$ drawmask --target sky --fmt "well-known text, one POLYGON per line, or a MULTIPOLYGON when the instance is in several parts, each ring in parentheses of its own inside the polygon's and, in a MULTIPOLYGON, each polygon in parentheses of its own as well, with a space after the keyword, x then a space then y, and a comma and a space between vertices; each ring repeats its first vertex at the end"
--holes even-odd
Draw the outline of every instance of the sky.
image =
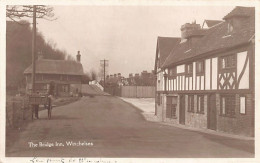
POLYGON ((151 71, 154 67, 157 38, 158 36, 173 37, 180 37, 181 33, 180 29, 181 25, 195 21, 202 25, 205 19, 220 20, 236 6, 149 6, 53 6, 56 20, 52 21, 42 20, 38 19, 37 29, 42 33, 47 41, 55 42, 58 49, 64 50, 73 57, 76 57, 77 51, 81 51, 81 62, 85 72, 89 72, 93 70, 99 73, 100 69, 100 60, 104 59, 109 60, 108 74, 120 73, 126 77, 131 73, 139 73, 144 70, 151 71))

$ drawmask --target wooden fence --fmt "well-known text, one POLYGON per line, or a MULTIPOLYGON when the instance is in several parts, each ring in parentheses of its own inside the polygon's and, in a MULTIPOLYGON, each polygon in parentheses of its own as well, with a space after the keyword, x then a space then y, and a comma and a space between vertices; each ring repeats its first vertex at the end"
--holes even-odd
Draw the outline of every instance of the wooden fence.
POLYGON ((120 87, 107 87, 106 90, 109 94, 122 97, 133 98, 154 98, 155 96, 155 87, 153 86, 124 86, 120 87))

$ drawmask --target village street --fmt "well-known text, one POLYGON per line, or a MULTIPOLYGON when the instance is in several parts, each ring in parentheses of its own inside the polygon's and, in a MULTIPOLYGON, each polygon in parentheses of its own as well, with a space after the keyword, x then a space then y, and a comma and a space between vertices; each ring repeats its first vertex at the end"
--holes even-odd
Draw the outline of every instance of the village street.
POLYGON ((40 120, 35 120, 26 127, 20 134, 18 139, 10 149, 7 149, 7 156, 54 157, 170 157, 174 158, 179 157, 254 157, 254 141, 241 140, 192 131, 164 125, 159 123, 149 122, 144 119, 138 109, 116 97, 110 96, 96 96, 94 97, 83 97, 79 101, 53 109, 52 119, 48 120, 46 111, 40 111, 40 120), (79 141, 83 144, 79 146, 70 146, 65 143, 72 142, 78 143, 79 141), (37 147, 29 147, 29 141, 38 145, 37 147), (39 142, 50 145, 50 147, 39 146, 39 142), (61 146, 55 146, 57 141, 61 146))

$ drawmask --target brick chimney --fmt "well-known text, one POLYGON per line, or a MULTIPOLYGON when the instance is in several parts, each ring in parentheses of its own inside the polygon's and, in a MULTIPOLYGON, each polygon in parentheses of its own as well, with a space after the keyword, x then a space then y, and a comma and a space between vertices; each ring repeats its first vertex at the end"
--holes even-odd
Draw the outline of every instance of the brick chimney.
POLYGON ((77 57, 77 62, 81 62, 81 55, 79 50, 78 53, 76 57, 77 57))
POLYGON ((196 24, 196 22, 192 22, 194 23, 187 23, 181 26, 181 37, 182 41, 184 39, 188 39, 188 38, 196 35, 198 30, 199 30, 201 29, 200 24, 196 24))

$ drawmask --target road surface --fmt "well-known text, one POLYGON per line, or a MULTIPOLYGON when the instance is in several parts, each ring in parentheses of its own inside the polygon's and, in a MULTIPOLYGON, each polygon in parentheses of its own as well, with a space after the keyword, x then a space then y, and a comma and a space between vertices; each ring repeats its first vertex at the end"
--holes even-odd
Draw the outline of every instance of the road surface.
POLYGON ((79 101, 53 109, 52 115, 52 119, 48 121, 46 111, 40 111, 40 120, 35 120, 26 127, 19 135, 13 146, 7 149, 6 156, 18 157, 22 156, 33 157, 143 157, 167 157, 171 158, 210 157, 254 157, 254 141, 241 140, 192 131, 147 121, 143 118, 139 110, 118 98, 110 96, 97 96, 93 97, 84 97, 79 101))

